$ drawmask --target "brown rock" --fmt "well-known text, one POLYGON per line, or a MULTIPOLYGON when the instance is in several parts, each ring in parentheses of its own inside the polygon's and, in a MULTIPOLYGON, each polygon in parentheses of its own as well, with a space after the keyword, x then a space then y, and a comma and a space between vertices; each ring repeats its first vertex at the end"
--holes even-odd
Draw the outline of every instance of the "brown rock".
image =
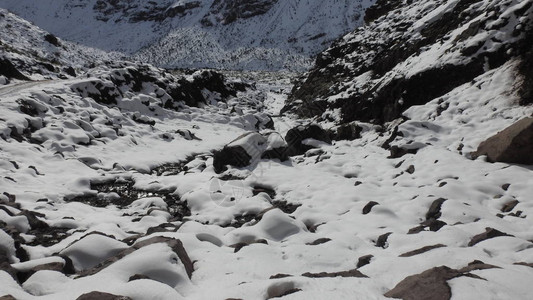
POLYGON ((188 277, 191 278, 194 270, 194 266, 187 253, 183 246, 183 244, 180 240, 172 238, 160 236, 156 236, 136 243, 129 248, 124 250, 113 257, 112 257, 91 269, 86 270, 80 273, 80 277, 93 275, 97 273, 106 268, 113 263, 121 259, 139 249, 146 246, 158 243, 166 243, 178 256, 180 260, 183 264, 187 273, 188 277))
POLYGON ((372 255, 367 255, 359 257, 358 262, 356 267, 359 268, 360 268, 366 265, 370 264, 371 261, 374 256, 372 255))
POLYGON ((332 240, 329 238, 320 238, 310 243, 306 243, 306 245, 311 245, 313 246, 323 244, 328 242, 332 240))
POLYGON ((529 267, 533 268, 533 263, 519 262, 513 264, 516 265, 520 265, 529 267))
POLYGON ((293 276, 292 275, 286 274, 280 274, 282 273, 270 276, 269 280, 270 279, 279 279, 289 277, 293 276))
POLYGON ((469 246, 473 246, 480 242, 484 241, 485 240, 497 237, 506 236, 513 236, 497 230, 493 228, 486 228, 486 231, 473 237, 472 238, 468 245, 469 246))
POLYGON ((113 294, 95 291, 89 293, 87 293, 80 296, 75 300, 131 300, 131 298, 130 297, 114 295, 113 294))
POLYGON ((391 290, 384 295, 385 297, 392 298, 396 298, 406 300, 449 300, 451 297, 451 289, 447 282, 449 280, 460 276, 463 274, 458 271, 445 266, 440 266, 425 271, 419 274, 409 276, 400 282, 391 290))
POLYGON ((35 273, 38 271, 44 270, 60 272, 63 272, 65 263, 57 262, 52 262, 54 263, 50 263, 39 265, 27 270, 17 272, 17 276, 20 283, 24 282, 35 273))
POLYGON ((305 277, 316 278, 339 277, 353 277, 364 278, 369 278, 356 269, 352 269, 354 270, 335 272, 330 273, 326 272, 314 273, 307 272, 303 274, 301 275, 305 277))
POLYGON ((501 268, 493 265, 487 264, 486 264, 483 262, 478 260, 474 260, 468 264, 469 265, 458 270, 463 273, 465 273, 470 272, 476 270, 483 270, 488 269, 499 268, 501 268))
POLYGON ((519 201, 517 200, 513 200, 511 201, 506 203, 501 209, 502 212, 507 213, 512 211, 519 203, 519 201))
POLYGON ((441 244, 437 244, 435 245, 427 246, 411 251, 401 254, 400 257, 409 257, 421 254, 437 248, 446 247, 445 245, 441 244))
POLYGON ((472 157, 476 158, 482 155, 487 155, 489 162, 499 162, 523 164, 533 164, 533 141, 533 117, 528 117, 519 121, 481 143, 476 151, 472 153, 472 157))

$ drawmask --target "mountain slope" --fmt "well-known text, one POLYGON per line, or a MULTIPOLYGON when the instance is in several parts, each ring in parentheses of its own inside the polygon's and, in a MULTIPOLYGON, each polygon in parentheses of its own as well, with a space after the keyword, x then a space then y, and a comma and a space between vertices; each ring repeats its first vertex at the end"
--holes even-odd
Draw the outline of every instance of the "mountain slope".
POLYGON ((51 0, 24 2, 9 0, 1 0, 0 6, 12 10, 62 38, 105 50, 125 52, 142 61, 169 67, 209 67, 231 69, 259 69, 276 70, 281 68, 301 70, 309 66, 310 58, 333 40, 361 24, 364 9, 372 3, 368 0, 342 1, 263 0, 254 2, 233 0, 218 1, 210 0, 197 0, 119 1, 109 2, 93 0, 89 1, 51 0))
MULTIPOLYGON (((472 81, 477 77, 512 60, 522 60, 523 64, 530 59, 533 31, 531 1, 477 1, 473 0, 412 2, 408 1, 393 2, 379 0, 367 17, 369 24, 347 35, 318 56, 315 66, 294 89, 285 111, 292 109, 301 116, 323 116, 343 123, 356 120, 378 123, 388 122, 400 117, 401 113, 413 105, 420 105, 444 95, 456 87, 472 81)), ((517 78, 531 77, 522 71, 528 68, 516 67, 517 78)), ((531 95, 523 95, 522 104, 531 103, 531 95)))
POLYGON ((64 41, 5 10, 0 8, 0 49, 0 59, 2 63, 0 74, 6 78, 43 80, 61 77, 70 77, 75 76, 76 70, 85 69, 91 64, 124 57, 117 53, 109 53, 96 49, 64 41))

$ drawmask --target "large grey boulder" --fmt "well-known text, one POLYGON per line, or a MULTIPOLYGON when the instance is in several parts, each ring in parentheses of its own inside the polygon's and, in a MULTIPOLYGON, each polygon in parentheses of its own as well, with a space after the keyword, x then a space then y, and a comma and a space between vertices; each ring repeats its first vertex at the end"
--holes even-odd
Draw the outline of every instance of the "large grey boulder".
POLYGON ((528 117, 519 121, 481 143, 476 151, 472 153, 474 159, 485 154, 490 162, 498 162, 524 164, 533 164, 533 117, 528 117))
POLYGON ((224 148, 213 153, 213 165, 216 173, 220 173, 226 171, 228 165, 240 168, 252 165, 262 159, 278 159, 283 161, 288 159, 287 152, 287 144, 283 138, 276 132, 271 132, 265 135, 255 132, 249 132, 239 137, 225 146, 224 148))

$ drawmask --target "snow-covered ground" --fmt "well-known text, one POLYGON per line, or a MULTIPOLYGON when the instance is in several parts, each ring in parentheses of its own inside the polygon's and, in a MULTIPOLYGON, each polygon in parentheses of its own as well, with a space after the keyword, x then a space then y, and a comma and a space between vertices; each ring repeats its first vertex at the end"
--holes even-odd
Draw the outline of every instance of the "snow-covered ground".
MULTIPOLYGON (((481 142, 519 120, 533 115, 533 105, 519 105, 520 57, 511 58, 422 105, 411 106, 400 119, 379 125, 355 121, 362 130, 360 139, 325 142, 305 138, 302 142, 315 148, 286 159, 260 159, 253 147, 270 150, 284 145, 283 139, 294 127, 316 121, 281 113, 297 73, 224 71, 225 81, 219 73, 208 71, 179 74, 139 63, 100 60, 116 57, 50 37, 48 33, 2 10, 0 22, 1 63, 19 70, 25 79, 10 70, 1 69, 0 82, 0 298, 7 294, 17 299, 75 299, 94 290, 136 299, 382 299, 530 299, 533 276, 533 166, 487 162, 483 156, 473 160, 470 154, 481 142), (215 159, 225 145, 240 146, 253 158, 247 167, 216 169, 215 159), (404 156, 393 155, 384 145, 410 150, 404 156)), ((323 118, 318 125, 325 129, 338 129, 333 119, 323 118)), ((360 75, 358 84, 371 80, 360 75)), ((92 294, 94 300, 105 296, 92 294)))
MULTIPOLYGON (((379 299, 406 277, 442 265, 458 270, 477 260, 492 266, 474 267, 449 281, 454 299, 529 299, 533 268, 516 263, 533 263, 532 203, 533 183, 532 167, 470 160, 468 154, 484 137, 533 112, 531 107, 516 108, 507 92, 513 84, 512 62, 448 94, 451 108, 438 116, 434 113, 437 102, 413 108, 406 113, 413 119, 399 126, 404 135, 392 144, 425 144, 417 153, 394 159, 380 145, 389 137, 375 126, 365 125, 362 139, 324 144, 288 161, 262 160, 248 168, 231 168, 221 175, 214 172, 211 152, 254 128, 249 114, 264 105, 271 114, 280 108, 290 87, 288 79, 269 80, 219 106, 160 111, 154 126, 132 123, 130 110, 141 111, 136 98, 122 100, 116 108, 101 105, 70 90, 77 80, 40 82, 0 87, 4 139, 0 139, 2 174, 0 219, 8 225, 0 232, 1 244, 15 270, 25 270, 48 263, 63 263, 65 255, 73 262, 73 275, 45 268, 32 274, 21 286, 5 272, 0 272, 0 294, 11 294, 17 299, 75 299, 86 292, 101 291, 138 299, 266 299, 287 294, 286 299, 332 298, 379 299), (152 243, 155 236, 179 239, 195 267, 189 279, 185 262, 169 241, 152 243), (18 142, 8 134, 9 128, 28 128, 28 123, 39 129, 30 134, 44 143, 18 142), (20 232, 19 239, 30 260, 20 263, 7 228, 20 232), (434 231, 423 224, 435 199, 442 204, 434 213, 442 227, 434 231), (489 228, 508 234, 474 244, 471 239, 489 228), (20 112, 20 99, 24 99, 39 111, 35 117, 20 112), (30 211, 51 228, 41 228, 19 212, 30 211), (502 212, 503 206, 515 200, 519 202, 511 211, 502 212), (134 198, 119 199, 128 185, 134 198), (197 139, 189 139, 176 132, 190 130, 197 139), (122 251, 132 252, 118 260, 115 256, 122 251), (408 252, 432 245, 417 255, 408 252), (148 246, 131 249, 149 239, 148 246), (185 201, 191 215, 182 213, 185 201), (114 264, 104 263, 108 258, 116 258, 114 264), (7 202, 15 198, 18 208, 7 202), (118 131, 108 127, 120 124, 118 131), (186 167, 175 164, 186 160, 186 167), (462 114, 452 112, 461 108, 462 114)), ((275 128, 282 132, 302 121, 274 116, 275 128)))

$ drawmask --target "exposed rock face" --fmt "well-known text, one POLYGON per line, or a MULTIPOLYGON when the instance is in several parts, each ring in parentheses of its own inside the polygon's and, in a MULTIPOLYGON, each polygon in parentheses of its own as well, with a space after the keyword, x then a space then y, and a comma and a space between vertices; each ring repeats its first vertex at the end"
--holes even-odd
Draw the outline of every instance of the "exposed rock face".
POLYGON ((473 153, 473 157, 478 157, 485 154, 490 162, 499 162, 523 164, 533 164, 533 117, 529 117, 521 120, 488 139, 480 144, 476 152, 473 153))
POLYGON ((49 5, 41 1, 22 4, 17 0, 3 0, 2 6, 48 30, 57 36, 91 47, 133 55, 133 59, 163 67, 198 69, 202 68, 250 70, 274 70, 285 69, 303 71, 309 68, 315 55, 340 36, 361 25, 363 12, 374 0, 303 1, 299 0, 282 1, 276 0, 101 0, 58 0, 49 5), (118 25, 122 30, 116 30, 118 25))
POLYGON ((409 107, 424 104, 483 74, 489 69, 497 68, 514 57, 520 57, 531 49, 527 42, 532 26, 530 16, 532 12, 530 3, 523 2, 519 5, 500 2, 482 5, 480 0, 463 0, 454 2, 435 0, 429 5, 416 1, 379 1, 367 11, 367 20, 370 24, 356 30, 336 42, 327 50, 318 56, 314 67, 294 88, 283 111, 291 111, 303 117, 319 117, 336 120, 340 124, 357 120, 379 124, 396 119, 409 107), (433 60, 431 64, 424 63, 429 56, 433 60), (514 31, 507 30, 510 25, 516 27, 514 31), (407 10, 419 12, 410 15, 407 10))
POLYGON ((381 0, 377 0, 375 4, 368 8, 365 12, 364 20, 366 24, 370 23, 394 9, 398 8, 398 6, 402 3, 399 1, 381 0))
POLYGON ((209 14, 202 19, 202 24, 208 26, 212 25, 213 20, 224 25, 229 24, 239 19, 244 19, 249 18, 266 13, 272 8, 272 6, 278 2, 278 0, 215 0, 211 6, 209 14))
POLYGON ((165 1, 158 3, 154 1, 150 1, 142 3, 138 3, 131 1, 117 0, 109 1, 97 0, 92 9, 97 13, 97 19, 101 21, 107 21, 112 18, 116 18, 115 21, 120 21, 121 19, 125 19, 132 23, 147 21, 162 21, 166 19, 184 15, 190 11, 201 6, 201 1, 191 1, 183 3, 178 3, 171 6, 172 2, 170 1, 165 1))
POLYGON ((4 76, 9 79, 10 78, 18 79, 23 80, 27 80, 28 78, 24 75, 13 65, 11 61, 5 58, 0 58, 0 75, 4 76))
MULTIPOLYGON (((151 21, 155 21, 159 22, 176 17, 181 17, 197 8, 203 7, 202 1, 188 1, 175 3, 172 1, 157 1, 142 2, 119 0, 109 1, 97 0, 92 9, 97 13, 97 19, 101 21, 108 21, 113 18, 116 22, 125 19, 132 23, 151 21)), ((207 26, 213 25, 213 21, 224 25, 229 24, 239 19, 244 19, 253 17, 268 12, 278 0, 215 0, 211 5, 209 12, 202 20, 201 23, 207 26)))

